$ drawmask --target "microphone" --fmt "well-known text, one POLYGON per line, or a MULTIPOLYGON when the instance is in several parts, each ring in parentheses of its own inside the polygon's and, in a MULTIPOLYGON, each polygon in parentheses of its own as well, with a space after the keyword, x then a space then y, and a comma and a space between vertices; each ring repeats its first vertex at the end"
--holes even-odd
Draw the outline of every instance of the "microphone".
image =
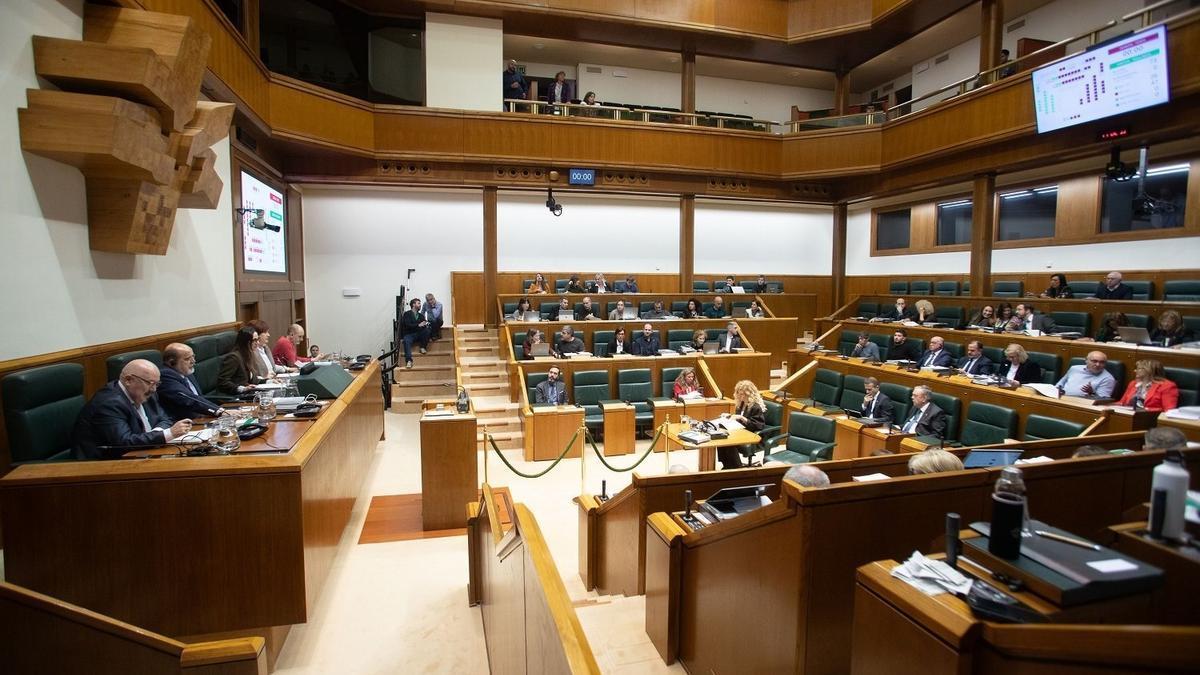
POLYGON ((608 498, 606 490, 606 480, 602 480, 600 499, 600 501, 607 501, 608 498))
POLYGON ((951 568, 957 569, 957 560, 960 547, 959 535, 960 523, 960 518, 959 513, 946 513, 945 520, 946 554, 945 561, 951 568))
POLYGON ((174 392, 180 394, 188 400, 203 405, 206 413, 214 417, 217 417, 225 413, 224 409, 213 405, 212 402, 200 397, 195 396, 185 391, 174 392))

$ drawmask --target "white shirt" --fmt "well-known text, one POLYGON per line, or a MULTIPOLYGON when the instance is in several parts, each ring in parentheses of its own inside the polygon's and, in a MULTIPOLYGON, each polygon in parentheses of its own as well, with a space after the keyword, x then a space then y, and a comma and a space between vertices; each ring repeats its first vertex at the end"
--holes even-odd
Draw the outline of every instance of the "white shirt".
POLYGON ((164 436, 164 442, 169 442, 174 438, 170 429, 152 428, 144 409, 143 405, 134 402, 123 382, 118 381, 118 385, 123 393, 130 402, 142 423, 144 432, 149 432, 159 430, 163 432, 164 436))
POLYGON ((910 416, 909 420, 905 424, 902 430, 905 433, 910 433, 914 432, 920 420, 923 416, 923 414, 929 405, 929 401, 910 416))

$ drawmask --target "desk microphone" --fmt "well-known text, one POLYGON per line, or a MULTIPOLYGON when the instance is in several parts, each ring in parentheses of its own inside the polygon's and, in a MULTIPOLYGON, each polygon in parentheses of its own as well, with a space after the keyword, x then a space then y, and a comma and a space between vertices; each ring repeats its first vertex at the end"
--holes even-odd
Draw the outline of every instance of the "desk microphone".
POLYGON ((600 501, 607 501, 608 498, 606 490, 606 480, 602 480, 601 488, 600 501))
POLYGON ((177 392, 190 401, 204 405, 206 413, 214 417, 218 417, 226 412, 221 408, 212 406, 211 402, 206 399, 196 396, 186 392, 177 392))
POLYGON ((960 529, 960 517, 958 513, 946 513, 945 520, 946 554, 945 561, 951 568, 957 568, 957 560, 960 549, 959 531, 960 529))
POLYGON ((693 499, 693 494, 691 490, 685 490, 684 494, 685 506, 685 518, 691 517, 691 506, 693 499))

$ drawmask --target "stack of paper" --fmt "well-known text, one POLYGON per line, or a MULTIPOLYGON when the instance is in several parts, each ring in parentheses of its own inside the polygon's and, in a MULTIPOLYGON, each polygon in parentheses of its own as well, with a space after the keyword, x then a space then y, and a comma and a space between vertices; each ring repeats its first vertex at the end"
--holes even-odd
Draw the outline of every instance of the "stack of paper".
POLYGON ((972 581, 942 561, 933 560, 924 556, 915 550, 908 560, 894 568, 891 574, 926 594, 931 596, 943 593, 964 594, 970 590, 972 581))

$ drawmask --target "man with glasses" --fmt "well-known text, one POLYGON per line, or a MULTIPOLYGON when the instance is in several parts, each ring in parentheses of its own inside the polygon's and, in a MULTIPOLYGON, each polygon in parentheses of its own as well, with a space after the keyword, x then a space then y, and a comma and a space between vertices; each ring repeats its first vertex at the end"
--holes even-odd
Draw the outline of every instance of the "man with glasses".
POLYGON ((1106 276, 1102 285, 1098 287, 1096 292, 1093 297, 1098 299, 1133 300, 1133 288, 1122 283, 1123 276, 1120 272, 1112 271, 1106 276))
POLYGON ((173 343, 166 346, 163 352, 164 367, 161 371, 161 381, 157 390, 158 400, 164 411, 171 419, 181 419, 193 417, 218 416, 224 412, 218 405, 204 397, 194 374, 196 358, 193 350, 187 345, 180 343, 173 343))
POLYGON ((160 406, 154 394, 160 382, 159 368, 149 360, 138 359, 130 362, 123 368, 118 379, 105 385, 80 412, 73 433, 73 454, 76 459, 118 459, 131 448, 163 445, 190 432, 193 422, 189 419, 181 419, 173 424, 160 406))
POLYGON ((1093 398, 1112 398, 1116 383, 1113 375, 1106 370, 1107 358, 1106 354, 1100 351, 1092 351, 1087 355, 1086 364, 1071 366, 1056 385, 1062 394, 1070 396, 1093 398))

